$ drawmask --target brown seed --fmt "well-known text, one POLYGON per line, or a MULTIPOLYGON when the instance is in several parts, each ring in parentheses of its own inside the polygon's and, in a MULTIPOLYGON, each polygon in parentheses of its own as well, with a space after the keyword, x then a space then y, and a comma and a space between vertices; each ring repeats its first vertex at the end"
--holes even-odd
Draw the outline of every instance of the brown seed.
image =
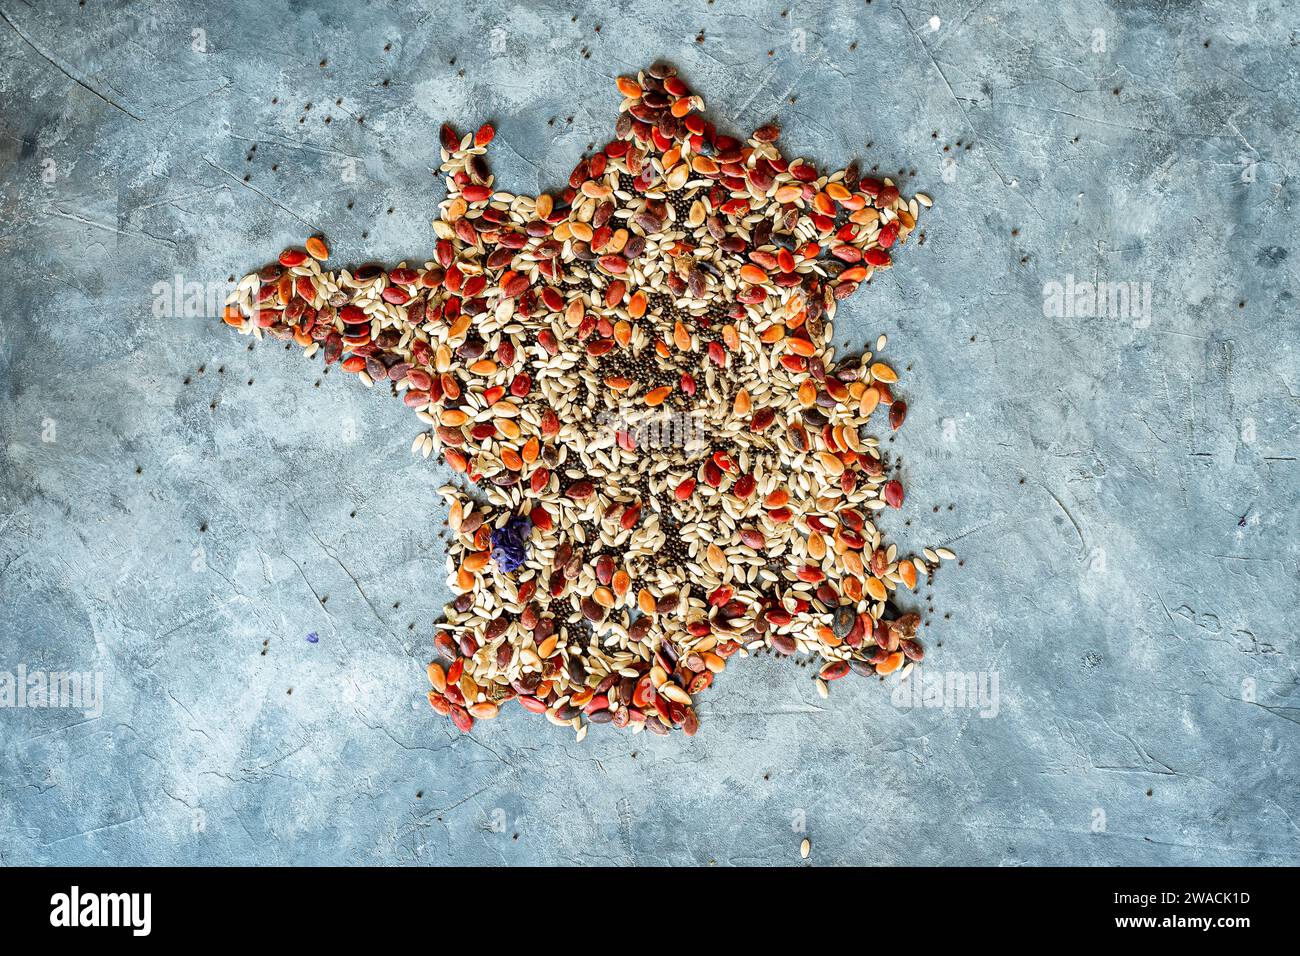
POLYGON ((565 493, 568 497, 579 501, 589 499, 594 493, 594 486, 591 481, 583 480, 574 483, 567 488, 565 493))
POLYGON ((850 633, 857 619, 857 615, 853 607, 848 605, 844 605, 837 608, 833 617, 833 631, 836 637, 843 639, 850 633))
POLYGON ((797 645, 794 639, 788 635, 777 633, 773 633, 769 635, 769 640, 773 648, 782 654, 789 656, 794 655, 797 651, 797 645))

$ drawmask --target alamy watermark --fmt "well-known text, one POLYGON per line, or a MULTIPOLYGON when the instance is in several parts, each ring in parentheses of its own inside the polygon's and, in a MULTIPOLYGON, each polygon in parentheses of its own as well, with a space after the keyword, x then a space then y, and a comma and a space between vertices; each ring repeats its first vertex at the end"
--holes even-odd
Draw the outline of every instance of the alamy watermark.
POLYGON ((946 711, 966 709, 977 710, 980 718, 995 718, 1000 710, 999 671, 964 672, 938 671, 927 673, 923 667, 915 667, 907 680, 901 681, 895 686, 891 695, 891 704, 900 709, 941 709, 946 711))
POLYGON ((236 283, 225 281, 186 281, 184 276, 179 273, 168 279, 158 281, 150 288, 153 296, 152 313, 156 318, 216 318, 223 314, 226 299, 236 287, 236 283))
POLYGON ((15 672, 0 671, 0 708, 51 708, 80 710, 86 718, 98 718, 103 712, 104 676, 102 672, 91 672, 27 670, 26 665, 20 663, 15 672))
POLYGON ((630 450, 636 448, 709 448, 714 429, 706 416, 698 411, 680 411, 638 408, 634 406, 621 406, 603 411, 597 416, 597 424, 608 433, 613 432, 618 445, 630 450))
POLYGON ((117 893, 82 892, 76 884, 66 893, 55 893, 50 900, 51 910, 49 919, 51 927, 122 927, 131 929, 133 936, 141 937, 150 935, 152 894, 147 892, 117 893))
POLYGON ((1149 282, 1099 280, 1095 282, 1077 282, 1072 274, 1067 274, 1064 283, 1054 280, 1049 281, 1043 285, 1043 315, 1047 318, 1084 318, 1088 317, 1109 318, 1131 321, 1133 328, 1148 328, 1152 321, 1152 288, 1149 282))

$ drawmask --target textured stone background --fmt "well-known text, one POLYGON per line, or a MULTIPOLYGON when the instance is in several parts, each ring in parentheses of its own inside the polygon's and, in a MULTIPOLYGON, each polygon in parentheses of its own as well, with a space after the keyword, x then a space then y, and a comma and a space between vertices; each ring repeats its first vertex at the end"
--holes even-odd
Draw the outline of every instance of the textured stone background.
POLYGON ((414 5, 268 1, 230 5, 0 0, 0 252, 7 266, 0 287, 0 669, 101 671, 106 683, 102 717, 55 709, 0 709, 0 863, 796 863, 802 812, 817 863, 1300 863, 1300 692, 1295 661, 1300 486, 1294 177, 1300 80, 1296 6, 1285 2, 1123 3, 954 0, 768 4, 753 2, 414 5), (768 659, 739 663, 701 703, 702 735, 662 739, 595 728, 586 742, 516 710, 461 737, 422 702, 431 625, 444 597, 438 469, 407 454, 418 425, 403 407, 267 343, 253 349, 209 315, 156 315, 156 283, 221 283, 321 229, 341 261, 423 259, 431 247, 437 123, 499 126, 490 158, 504 188, 555 187, 587 147, 609 138, 618 102, 611 79, 659 58, 674 61, 723 127, 743 132, 777 116, 786 149, 829 166, 857 158, 935 196, 925 240, 841 310, 840 332, 859 345, 887 331, 913 412, 899 439, 910 503, 889 527, 905 545, 950 544, 966 561, 936 578, 927 674, 997 671, 998 714, 900 708, 879 683, 845 679, 823 703, 806 669, 768 659), (1044 285, 1071 277, 1151 284, 1150 318, 1043 316, 1044 285))

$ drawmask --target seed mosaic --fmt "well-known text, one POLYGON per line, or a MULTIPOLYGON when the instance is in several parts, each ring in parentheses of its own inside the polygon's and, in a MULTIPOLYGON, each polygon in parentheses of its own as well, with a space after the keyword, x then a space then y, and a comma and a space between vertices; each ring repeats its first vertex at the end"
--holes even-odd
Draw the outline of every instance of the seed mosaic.
POLYGON ((816 656, 818 692, 849 674, 885 677, 923 659, 918 614, 899 612, 892 597, 918 587, 951 552, 941 548, 907 556, 881 536, 877 514, 904 505, 905 491, 875 433, 900 429, 908 415, 881 337, 874 353, 838 358, 831 343, 836 305, 885 268, 914 231, 928 196, 903 197, 893 182, 848 168, 825 176, 810 161, 783 157, 774 124, 760 128, 745 142, 717 132, 674 69, 661 65, 616 82, 622 99, 613 141, 575 167, 563 191, 531 197, 498 190, 485 159, 493 127, 462 136, 443 125, 440 157, 448 191, 433 226, 437 242, 428 262, 325 271, 329 249, 319 236, 240 281, 224 312, 225 322, 246 334, 287 339, 372 386, 386 382, 425 425, 411 449, 426 458, 436 453, 458 477, 441 489, 449 508, 448 582, 455 596, 434 636, 428 702, 464 732, 511 701, 585 736, 589 722, 660 733, 698 731, 695 702, 733 658, 761 651, 816 656))

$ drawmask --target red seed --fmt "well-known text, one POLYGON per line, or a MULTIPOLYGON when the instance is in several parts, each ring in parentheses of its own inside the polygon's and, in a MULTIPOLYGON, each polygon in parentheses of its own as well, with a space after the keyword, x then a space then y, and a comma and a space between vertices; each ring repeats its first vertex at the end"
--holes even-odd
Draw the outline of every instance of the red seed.
POLYGON ((750 426, 752 431, 757 432, 762 432, 772 424, 775 419, 775 413, 772 408, 763 407, 756 410, 752 416, 750 426))
POLYGON ((850 671, 850 666, 847 660, 838 660, 833 662, 828 663, 821 668, 819 675, 823 680, 829 681, 838 679, 847 675, 850 671))
POLYGON ((536 505, 530 513, 530 519, 534 525, 543 531, 550 531, 553 527, 553 520, 547 510, 541 505, 536 505))
POLYGON ((904 490, 902 484, 897 480, 892 480, 887 482, 883 489, 883 498, 890 507, 896 508, 901 508, 904 498, 904 490))
POLYGON ((569 498, 580 501, 589 499, 594 493, 594 486, 592 482, 587 480, 576 481, 566 489, 565 493, 569 498))
POLYGON ((474 720, 462 706, 456 705, 451 706, 451 717, 454 724, 461 732, 467 733, 473 728, 474 720))
POLYGON ((636 526, 642 510, 641 505, 637 504, 627 507, 624 511, 620 519, 620 527, 624 530, 629 530, 636 526))

